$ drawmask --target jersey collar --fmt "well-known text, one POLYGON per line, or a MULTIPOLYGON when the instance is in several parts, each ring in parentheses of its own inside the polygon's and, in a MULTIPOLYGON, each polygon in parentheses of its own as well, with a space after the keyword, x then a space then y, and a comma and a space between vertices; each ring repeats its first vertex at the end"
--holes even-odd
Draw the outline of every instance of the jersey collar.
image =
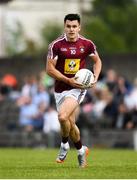
MULTIPOLYGON (((64 33, 65 40, 69 42, 67 38, 66 33, 64 33)), ((80 35, 78 33, 78 37, 76 41, 79 39, 80 35)))

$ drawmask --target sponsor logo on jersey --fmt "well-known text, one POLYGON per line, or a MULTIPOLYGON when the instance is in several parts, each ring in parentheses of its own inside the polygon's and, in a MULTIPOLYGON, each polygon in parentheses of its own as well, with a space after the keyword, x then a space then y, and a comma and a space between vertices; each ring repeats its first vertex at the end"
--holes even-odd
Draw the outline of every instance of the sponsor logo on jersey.
POLYGON ((80 64, 80 59, 65 59, 65 65, 64 69, 65 67, 64 72, 66 74, 74 74, 79 70, 80 64))

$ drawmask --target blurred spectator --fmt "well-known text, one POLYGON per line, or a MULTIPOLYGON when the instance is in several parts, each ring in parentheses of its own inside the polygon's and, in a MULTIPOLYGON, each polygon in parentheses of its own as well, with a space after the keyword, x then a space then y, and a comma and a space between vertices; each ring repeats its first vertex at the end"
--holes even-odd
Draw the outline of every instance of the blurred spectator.
POLYGON ((6 76, 5 74, 1 80, 1 84, 13 89, 15 89, 16 88, 18 83, 17 80, 15 76, 11 74, 6 74, 6 76))
POLYGON ((54 83, 54 79, 45 72, 46 71, 41 71, 39 75, 40 81, 40 83, 44 85, 45 87, 49 89, 49 88, 53 87, 54 83))
POLYGON ((18 90, 18 83, 17 79, 14 75, 10 74, 7 74, 3 76, 0 83, 2 87, 3 86, 7 87, 7 88, 9 92, 8 96, 12 99, 15 100, 20 96, 20 92, 18 90))
POLYGON ((103 113, 106 106, 110 103, 112 99, 112 95, 108 89, 104 89, 96 91, 96 95, 97 99, 93 106, 93 112, 94 118, 99 119, 103 116, 103 113))
POLYGON ((92 119, 92 114, 93 104, 93 100, 91 92, 88 90, 86 95, 85 96, 84 100, 83 101, 80 106, 79 110, 79 114, 77 118, 77 124, 80 129, 85 128, 92 128, 93 124, 92 119))
POLYGON ((135 109, 137 110, 137 77, 134 81, 134 86, 130 93, 126 95, 124 99, 125 101, 125 103, 129 110, 131 110, 131 111, 135 109))
POLYGON ((38 106, 42 103, 44 106, 45 104, 45 110, 48 108, 50 100, 50 98, 49 94, 46 90, 46 89, 43 84, 39 83, 37 86, 37 91, 32 97, 32 99, 33 103, 37 105, 38 106))
POLYGON ((11 130, 15 130, 18 126, 19 110, 18 105, 17 107, 16 102, 11 99, 9 95, 10 91, 8 86, 4 85, 1 85, 0 88, 0 130, 5 130, 3 129, 11 130))
POLYGON ((26 76, 24 79, 24 83, 21 90, 21 95, 24 96, 31 96, 31 97, 35 95, 37 92, 37 78, 33 75, 29 76, 26 76))
POLYGON ((42 106, 39 106, 39 108, 36 104, 32 103, 32 98, 29 96, 22 96, 18 101, 18 106, 20 107, 19 122, 20 126, 24 131, 29 132, 36 130, 38 130, 42 129, 43 125, 43 110, 42 106))
MULTIPOLYGON (((43 131, 46 136, 47 146, 52 147, 56 147, 57 145, 57 140, 60 138, 58 138, 60 130, 60 124, 58 118, 58 114, 57 112, 52 105, 48 108, 48 110, 44 115, 44 122, 43 131)), ((61 142, 58 142, 58 146, 60 143, 61 142)))
POLYGON ((47 134, 51 132, 59 132, 60 130, 60 126, 58 118, 58 114, 56 110, 51 106, 47 109, 49 110, 44 114, 44 121, 43 132, 47 134))
MULTIPOLYGON (((6 74, 1 78, 0 87, 0 129, 7 129, 12 130, 18 128, 18 123, 23 130, 28 131, 43 130, 44 133, 50 137, 51 132, 54 132, 54 124, 58 131, 58 127, 53 122, 56 118, 57 121, 55 106, 55 101, 52 89, 53 89, 53 82, 52 78, 48 77, 44 71, 40 71, 39 82, 35 75, 25 77, 24 83, 19 91, 17 87, 18 83, 17 79, 14 75, 10 74, 6 74), (50 120, 50 118, 54 120, 50 120)), ((105 75, 102 76, 94 87, 88 90, 85 98, 83 102, 80 107, 80 113, 78 118, 77 123, 80 128, 107 128, 128 129, 132 129, 137 127, 137 77, 134 81, 134 84, 131 84, 126 78, 121 75, 118 75, 116 71, 112 69, 108 69, 105 75)))
POLYGON ((118 115, 116 119, 116 128, 121 129, 132 129, 134 126, 134 124, 132 120, 132 113, 128 111, 127 107, 126 106, 122 101, 118 106, 118 115))
POLYGON ((107 86, 109 90, 113 93, 115 93, 115 91, 117 84, 117 72, 115 70, 111 69, 110 69, 108 70, 107 70, 105 79, 104 79, 107 86))

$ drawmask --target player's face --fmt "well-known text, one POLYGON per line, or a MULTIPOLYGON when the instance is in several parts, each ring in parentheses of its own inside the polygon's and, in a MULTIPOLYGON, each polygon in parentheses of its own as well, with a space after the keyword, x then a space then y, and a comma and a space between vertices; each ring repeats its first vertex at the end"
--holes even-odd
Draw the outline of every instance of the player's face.
POLYGON ((66 21, 64 25, 64 30, 66 34, 68 41, 76 41, 78 36, 78 34, 80 30, 80 25, 78 21, 77 20, 69 21, 71 20, 66 20, 66 21))

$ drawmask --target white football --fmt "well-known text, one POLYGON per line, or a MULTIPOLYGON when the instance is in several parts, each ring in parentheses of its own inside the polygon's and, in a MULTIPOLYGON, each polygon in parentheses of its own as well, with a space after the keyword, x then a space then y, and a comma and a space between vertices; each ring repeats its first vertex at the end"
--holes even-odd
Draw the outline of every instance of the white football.
POLYGON ((80 84, 81 84, 85 87, 87 87, 92 83, 94 82, 94 74, 92 73, 93 72, 87 69, 81 69, 78 71, 77 72, 75 75, 76 81, 80 84))

